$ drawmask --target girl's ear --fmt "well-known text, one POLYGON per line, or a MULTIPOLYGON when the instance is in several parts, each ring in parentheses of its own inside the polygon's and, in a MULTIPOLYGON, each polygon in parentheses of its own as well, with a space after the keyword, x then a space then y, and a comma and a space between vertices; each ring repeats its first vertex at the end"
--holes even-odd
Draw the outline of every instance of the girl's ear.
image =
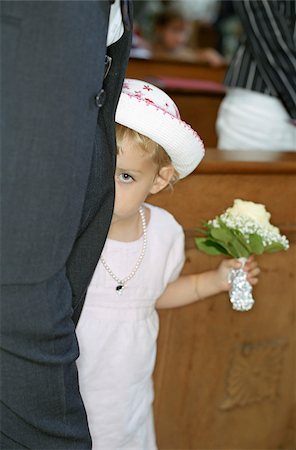
POLYGON ((159 192, 165 188, 169 183, 173 176, 175 171, 174 166, 170 165, 161 168, 156 176, 152 187, 150 191, 151 195, 159 192))

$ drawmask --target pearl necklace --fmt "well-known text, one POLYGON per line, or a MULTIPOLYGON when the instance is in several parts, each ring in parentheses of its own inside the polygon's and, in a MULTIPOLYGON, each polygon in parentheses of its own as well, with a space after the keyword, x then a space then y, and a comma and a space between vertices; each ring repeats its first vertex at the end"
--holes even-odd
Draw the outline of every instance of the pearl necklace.
POLYGON ((139 213, 140 214, 143 232, 143 240, 142 249, 136 264, 134 268, 130 274, 122 279, 116 276, 104 259, 102 255, 100 259, 103 266, 110 276, 115 280, 117 284, 115 289, 118 294, 121 294, 127 283, 129 281, 134 277, 143 259, 146 250, 147 242, 147 228, 145 216, 145 212, 144 207, 140 206, 139 213))

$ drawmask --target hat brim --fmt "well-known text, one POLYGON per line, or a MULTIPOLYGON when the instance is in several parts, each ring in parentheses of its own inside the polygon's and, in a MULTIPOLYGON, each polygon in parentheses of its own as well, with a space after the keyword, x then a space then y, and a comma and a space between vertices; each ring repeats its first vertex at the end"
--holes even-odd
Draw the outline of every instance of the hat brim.
POLYGON ((196 132, 185 122, 175 117, 171 114, 147 100, 141 99, 123 92, 120 97, 116 112, 115 121, 120 124, 132 129, 146 136, 163 147, 170 157, 173 165, 182 179, 190 174, 198 165, 204 156, 204 146, 202 141, 196 132))

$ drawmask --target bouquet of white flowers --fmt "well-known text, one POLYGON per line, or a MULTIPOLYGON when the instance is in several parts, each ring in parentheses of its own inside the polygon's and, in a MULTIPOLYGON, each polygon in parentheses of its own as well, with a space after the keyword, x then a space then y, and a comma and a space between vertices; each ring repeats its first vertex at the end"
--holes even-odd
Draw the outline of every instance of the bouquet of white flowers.
POLYGON ((195 238, 195 242, 199 250, 211 255, 227 255, 239 259, 242 263, 242 267, 231 271, 230 278, 231 287, 230 290, 230 300, 234 310, 245 311, 251 309, 254 303, 252 295, 252 287, 246 278, 246 274, 243 270, 243 266, 247 258, 253 254, 259 255, 265 252, 274 252, 289 249, 289 243, 286 236, 280 234, 279 229, 270 223, 270 213, 266 209, 264 205, 238 199, 235 199, 232 207, 227 209, 224 213, 212 220, 210 220, 204 224, 204 229, 198 229, 204 236, 195 238))

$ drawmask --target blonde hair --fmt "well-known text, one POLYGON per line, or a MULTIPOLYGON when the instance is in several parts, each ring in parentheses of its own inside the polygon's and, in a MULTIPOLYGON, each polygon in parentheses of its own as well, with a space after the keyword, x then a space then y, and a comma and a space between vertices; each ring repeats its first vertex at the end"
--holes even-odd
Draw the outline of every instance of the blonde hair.
MULTIPOLYGON (((121 150, 123 140, 127 138, 131 140, 136 144, 140 146, 144 153, 151 155, 152 161, 157 166, 158 171, 163 167, 172 165, 171 159, 163 147, 148 137, 134 130, 120 124, 116 124, 117 153, 121 150)), ((169 183, 169 187, 172 187, 179 179, 179 175, 175 168, 174 173, 169 183)))

